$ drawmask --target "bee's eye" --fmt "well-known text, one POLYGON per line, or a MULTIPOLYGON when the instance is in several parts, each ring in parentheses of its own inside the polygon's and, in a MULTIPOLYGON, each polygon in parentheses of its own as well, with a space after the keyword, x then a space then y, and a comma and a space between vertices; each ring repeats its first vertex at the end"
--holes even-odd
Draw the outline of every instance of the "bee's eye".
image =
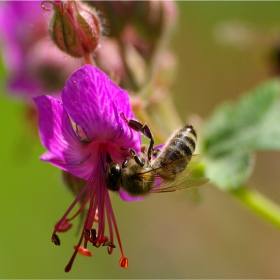
POLYGON ((119 178, 121 174, 121 169, 119 165, 120 164, 114 163, 110 166, 110 168, 109 173, 112 180, 116 180, 116 182, 119 178))
POLYGON ((119 180, 121 176, 121 168, 119 165, 119 164, 112 162, 109 167, 107 173, 107 188, 112 191, 119 191, 120 187, 118 183, 119 180))

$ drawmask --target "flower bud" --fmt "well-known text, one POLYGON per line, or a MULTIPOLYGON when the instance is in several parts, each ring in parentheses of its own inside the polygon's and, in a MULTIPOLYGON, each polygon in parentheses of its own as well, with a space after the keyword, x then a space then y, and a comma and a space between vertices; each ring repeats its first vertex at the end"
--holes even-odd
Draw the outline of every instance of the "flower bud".
POLYGON ((50 26, 50 35, 53 41, 58 47, 59 49, 73 57, 83 57, 95 51, 99 46, 101 35, 101 24, 96 11, 85 4, 78 1, 56 1, 52 2, 48 1, 44 1, 41 6, 46 10, 50 11, 50 9, 44 6, 47 3, 53 6, 53 10, 54 12, 50 26))

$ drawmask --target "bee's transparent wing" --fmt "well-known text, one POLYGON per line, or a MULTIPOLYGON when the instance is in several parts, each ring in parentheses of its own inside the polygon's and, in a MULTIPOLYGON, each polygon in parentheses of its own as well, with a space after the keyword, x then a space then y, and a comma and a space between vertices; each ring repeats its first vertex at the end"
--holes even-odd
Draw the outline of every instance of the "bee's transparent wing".
MULTIPOLYGON (((187 166, 183 173, 186 175, 190 173, 201 161, 203 156, 199 154, 194 154, 191 156, 187 156, 184 158, 189 158, 189 162, 190 161, 187 166)), ((178 161, 174 161, 173 164, 177 164, 179 163, 175 163, 178 161)))
POLYGON ((168 181, 163 181, 157 185, 159 187, 155 187, 152 191, 152 193, 175 192, 173 191, 185 190, 195 188, 203 185, 209 181, 209 179, 207 178, 201 177, 195 178, 191 178, 187 175, 183 177, 184 176, 180 175, 175 180, 167 182, 168 181))
POLYGON ((156 176, 170 177, 170 178, 175 175, 174 174, 184 173, 186 175, 190 173, 200 162, 202 158, 202 155, 198 154, 193 154, 195 155, 190 155, 171 161, 165 163, 165 164, 158 167, 152 169, 156 176))
POLYGON ((155 186, 152 192, 154 193, 171 192, 179 190, 191 189, 202 185, 209 181, 209 179, 200 177, 198 178, 194 178, 190 177, 190 173, 197 165, 202 159, 202 155, 196 154, 188 156, 166 163, 162 166, 157 167, 145 172, 141 173, 141 177, 145 178, 148 172, 153 172, 155 179, 155 186))

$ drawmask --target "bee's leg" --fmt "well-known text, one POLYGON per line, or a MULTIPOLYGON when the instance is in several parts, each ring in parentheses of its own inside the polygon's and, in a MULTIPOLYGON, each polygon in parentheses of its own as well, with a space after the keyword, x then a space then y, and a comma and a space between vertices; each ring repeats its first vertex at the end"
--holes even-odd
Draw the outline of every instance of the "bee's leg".
MULTIPOLYGON (((161 148, 157 148, 153 149, 151 154, 153 157, 157 157, 157 155, 161 152, 161 148)), ((141 145, 141 152, 142 154, 146 154, 147 156, 147 152, 148 146, 146 145, 141 145)))
POLYGON ((126 117, 125 117, 123 113, 120 113, 120 114, 123 119, 128 125, 131 128, 136 131, 141 133, 149 139, 150 139, 150 142, 147 155, 148 157, 149 162, 151 161, 151 157, 153 153, 154 149, 153 148, 154 143, 154 139, 150 129, 146 124, 143 124, 135 120, 130 119, 129 121, 126 117))
MULTIPOLYGON (((145 161, 141 159, 133 149, 128 149, 121 147, 121 150, 124 150, 130 153, 130 154, 134 159, 137 164, 142 167, 145 165, 145 161)), ((128 163, 128 160, 131 158, 129 157, 125 159, 122 165, 123 168, 127 167, 128 163)))

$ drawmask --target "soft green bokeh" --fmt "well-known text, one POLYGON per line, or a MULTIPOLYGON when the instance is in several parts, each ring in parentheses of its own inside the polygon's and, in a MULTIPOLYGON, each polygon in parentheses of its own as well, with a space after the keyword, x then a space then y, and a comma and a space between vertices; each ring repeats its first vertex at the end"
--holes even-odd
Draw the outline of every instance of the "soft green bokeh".
POLYGON ((257 151, 280 151, 280 102, 279 98, 280 92, 280 81, 275 79, 258 86, 257 88, 245 94, 235 103, 230 103, 222 104, 213 114, 211 118, 204 123, 204 138, 203 153, 207 161, 206 176, 210 178, 212 183, 222 189, 228 191, 239 188, 243 183, 250 176, 254 166, 254 156, 257 151))
MULTIPOLYGON (((23 107, 8 96, 2 86, 0 101, 2 135, 1 142, 1 239, 0 278, 205 278, 280 278, 280 232, 257 218, 239 206, 232 197, 207 184, 199 190, 202 200, 198 205, 194 203, 192 192, 154 195, 142 202, 130 203, 122 202, 116 195, 112 195, 112 201, 126 255, 129 259, 129 269, 125 270, 119 267, 118 262, 120 255, 117 248, 110 257, 104 249, 93 250, 94 256, 90 258, 78 256, 71 273, 64 273, 64 269, 73 251, 73 247, 77 240, 75 229, 60 236, 62 243, 60 247, 53 245, 50 240, 54 224, 61 216, 74 199, 62 185, 59 170, 37 159, 44 150, 35 135, 30 134, 23 117, 23 107)), ((219 22, 234 19, 243 20, 252 23, 268 32, 276 26, 280 26, 280 2, 178 2, 180 19, 172 45, 178 57, 179 65, 177 82, 174 86, 174 96, 182 118, 186 119, 191 112, 207 117, 220 102, 229 99, 236 99, 239 94, 254 87, 267 77, 266 58, 265 48, 252 46, 251 49, 242 51, 235 48, 218 44, 214 39, 213 30, 219 22)), ((258 154, 256 169, 249 183, 279 203, 280 199, 279 177, 280 157, 276 154, 258 154)))

